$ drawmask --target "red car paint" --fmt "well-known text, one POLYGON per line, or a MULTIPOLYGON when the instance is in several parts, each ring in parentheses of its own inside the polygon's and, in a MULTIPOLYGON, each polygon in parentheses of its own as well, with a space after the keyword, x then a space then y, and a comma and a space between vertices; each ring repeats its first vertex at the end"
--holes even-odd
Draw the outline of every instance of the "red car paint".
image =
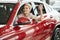
MULTIPOLYGON (((18 10, 18 7, 19 7, 20 3, 17 3, 10 17, 8 22, 5 27, 2 28, 0 28, 0 38, 2 38, 3 40, 8 40, 14 38, 15 36, 18 36, 18 38, 16 40, 45 40, 47 37, 52 36, 52 33, 56 24, 56 20, 55 19, 52 19, 52 20, 51 19, 46 19, 46 20, 44 20, 36 24, 31 24, 26 26, 27 28, 28 26, 33 25, 33 26, 25 30, 21 30, 21 28, 18 26, 16 28, 10 29, 11 26, 10 25, 12 22, 15 16, 16 12, 18 10), (8 36, 9 37, 3 38, 3 37, 8 36), (30 33, 27 32, 31 31, 30 33), (17 29, 19 29, 18 31, 17 29), (8 30, 7 32, 6 30, 8 30), (10 34, 12 34, 11 36, 10 34), (8 36, 9 34, 10 36, 8 36), (30 37, 29 39, 28 37, 30 37), (16 29, 16 28, 18 28, 16 29), (16 30, 16 31, 15 31, 16 30), (31 30, 32 30, 32 31, 31 30), (40 38, 39 38, 40 37, 40 38)), ((52 17, 51 17, 52 18, 52 17)), ((24 26, 24 25, 23 25, 24 26)))
POLYGON ((12 11, 12 15, 11 15, 9 20, 5 27, 1 28, 0 33, 9 28, 12 21, 18 8, 19 4, 18 2, 16 6, 16 8, 15 6, 13 13, 12 11))

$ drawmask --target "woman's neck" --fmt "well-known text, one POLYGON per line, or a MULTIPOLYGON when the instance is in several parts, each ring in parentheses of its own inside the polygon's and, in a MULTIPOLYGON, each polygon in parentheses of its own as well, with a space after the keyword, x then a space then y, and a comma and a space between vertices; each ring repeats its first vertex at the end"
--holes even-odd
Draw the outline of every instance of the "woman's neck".
POLYGON ((29 16, 29 13, 27 13, 25 14, 23 15, 27 17, 29 16))

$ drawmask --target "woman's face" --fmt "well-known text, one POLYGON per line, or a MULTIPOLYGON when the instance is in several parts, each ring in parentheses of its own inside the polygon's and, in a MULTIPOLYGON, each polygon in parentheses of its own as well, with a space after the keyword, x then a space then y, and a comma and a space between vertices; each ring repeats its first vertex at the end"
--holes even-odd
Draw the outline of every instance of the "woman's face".
POLYGON ((30 7, 26 4, 25 3, 23 10, 24 14, 26 14, 30 13, 30 7))

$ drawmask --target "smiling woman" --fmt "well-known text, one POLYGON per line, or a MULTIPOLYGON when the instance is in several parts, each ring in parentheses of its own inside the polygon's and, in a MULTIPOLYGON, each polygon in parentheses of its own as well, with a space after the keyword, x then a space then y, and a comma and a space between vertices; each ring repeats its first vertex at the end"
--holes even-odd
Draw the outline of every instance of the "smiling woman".
POLYGON ((32 10, 33 12, 31 3, 26 3, 24 4, 23 4, 18 12, 17 16, 18 20, 17 18, 18 24, 20 23, 21 25, 22 23, 25 24, 30 24, 32 21, 32 19, 36 19, 36 16, 32 14, 34 13, 30 11, 32 10), (21 18, 22 18, 22 19, 21 20, 21 18), (26 19, 27 19, 27 20, 26 21, 26 19))
POLYGON ((12 4, 6 3, 8 4, 2 3, 0 3, 0 24, 6 24, 8 20, 13 9, 15 5, 16 4, 12 4))

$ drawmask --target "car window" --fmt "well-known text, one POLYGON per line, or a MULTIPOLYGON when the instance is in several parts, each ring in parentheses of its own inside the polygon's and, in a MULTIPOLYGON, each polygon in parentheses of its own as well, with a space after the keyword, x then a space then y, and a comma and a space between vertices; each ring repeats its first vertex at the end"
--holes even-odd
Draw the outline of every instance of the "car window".
MULTIPOLYGON (((21 13, 23 13, 23 9, 24 3, 20 8, 17 15, 21 13)), ((33 8, 33 6, 30 12, 30 13, 34 14, 33 8)), ((31 6, 33 5, 29 2, 28 4, 32 5, 31 6)))
MULTIPOLYGON (((37 16, 40 15, 39 12, 39 8, 37 7, 41 4, 40 3, 34 2, 34 3, 36 6, 34 10, 37 10, 37 16)), ((42 2, 43 6, 43 11, 42 9, 44 15, 46 12, 45 8, 43 3, 42 2)))
MULTIPOLYGON (((25 8, 23 8, 25 4, 21 5, 21 6, 19 10, 15 19, 13 25, 18 24, 18 21, 21 16, 23 17, 25 17, 21 15, 24 15, 23 10, 25 8)), ((31 3, 30 2, 26 4, 30 4, 31 6, 30 14, 31 12, 34 16, 34 13, 33 8, 31 3)), ((28 18, 28 17, 27 16, 27 18, 28 18)))
POLYGON ((6 24, 7 23, 12 11, 15 5, 16 4, 6 3, 0 3, 0 24, 6 24))

